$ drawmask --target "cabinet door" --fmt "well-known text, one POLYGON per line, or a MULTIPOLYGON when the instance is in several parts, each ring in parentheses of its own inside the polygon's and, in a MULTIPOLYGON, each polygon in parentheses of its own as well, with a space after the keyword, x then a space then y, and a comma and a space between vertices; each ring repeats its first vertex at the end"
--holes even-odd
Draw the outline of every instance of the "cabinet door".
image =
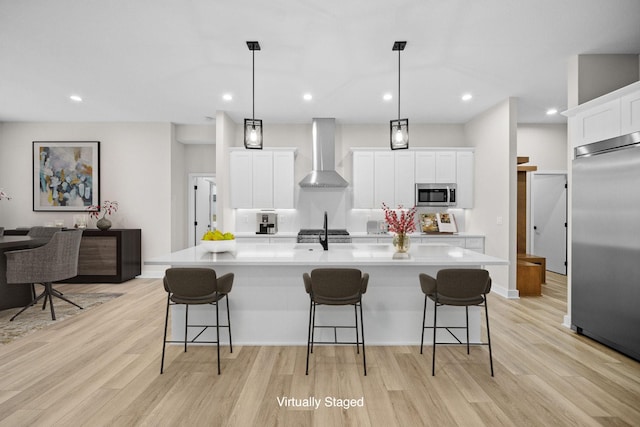
POLYGON ((394 156, 395 180, 394 187, 395 203, 396 206, 401 205, 406 208, 414 207, 415 202, 415 194, 414 189, 415 185, 414 174, 415 162, 414 153, 410 151, 396 151, 394 156))
POLYGON ((294 209, 294 154, 291 150, 286 152, 273 152, 273 207, 281 209, 294 209))
POLYGON ((621 100, 621 134, 625 135, 633 132, 640 131, 640 91, 635 93, 624 96, 621 100))
POLYGON ((436 155, 435 151, 417 151, 415 154, 415 183, 434 183, 436 179, 436 155))
POLYGON ((436 153, 436 172, 435 183, 456 183, 456 151, 440 151, 436 153))
POLYGON ((572 128, 575 132, 575 136, 576 145, 582 145, 614 137, 620 135, 620 99, 616 99, 578 114, 573 118, 574 124, 572 128))
POLYGON ((243 151, 234 151, 230 153, 230 162, 229 166, 230 176, 230 203, 232 208, 253 208, 253 165, 251 152, 243 151))
POLYGON ((474 153, 471 151, 461 151, 456 153, 456 173, 457 177, 455 182, 457 183, 456 204, 456 208, 473 208, 473 189, 474 167, 474 153))
POLYGON ((383 152, 375 152, 374 157, 374 169, 375 173, 374 178, 374 208, 380 208, 383 202, 390 207, 395 207, 395 194, 394 196, 395 182, 394 153, 390 151, 383 152))
POLYGON ((253 156, 253 208, 274 208, 273 195, 274 190, 273 181, 273 153, 266 151, 260 151, 258 152, 252 152, 253 156))
POLYGON ((374 152, 353 152, 353 207, 361 209, 369 209, 380 206, 374 206, 374 152))

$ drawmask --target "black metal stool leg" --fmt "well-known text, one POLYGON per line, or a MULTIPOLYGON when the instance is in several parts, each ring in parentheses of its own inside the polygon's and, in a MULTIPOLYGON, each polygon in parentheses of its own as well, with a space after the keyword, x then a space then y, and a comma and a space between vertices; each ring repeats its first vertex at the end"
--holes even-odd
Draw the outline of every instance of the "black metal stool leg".
POLYGON ((363 313, 361 300, 359 304, 360 306, 360 317, 362 345, 363 351, 363 357, 364 373, 365 377, 367 375, 366 360, 365 345, 364 330, 363 313))
POLYGON ((308 332, 307 353, 306 364, 306 368, 305 375, 308 375, 309 361, 310 350, 311 342, 312 320, 313 305, 313 301, 311 299, 310 302, 309 315, 308 332))
POLYGON ((490 361, 491 375, 493 378, 494 374, 493 364, 492 357, 492 351, 490 335, 489 322, 488 310, 487 305, 486 294, 484 303, 485 309, 485 314, 487 330, 487 335, 489 351, 490 361))
POLYGON ((469 329, 468 310, 468 306, 465 306, 466 324, 466 334, 467 350, 467 354, 470 354, 469 335, 469 329))
POLYGON ((436 299, 434 302, 434 308, 433 337, 433 342, 432 363, 432 376, 436 375, 435 374, 435 365, 436 343, 436 339, 437 311, 437 297, 436 295, 436 299))
POLYGON ((354 304, 355 324, 356 340, 357 354, 359 354, 359 344, 358 325, 358 315, 357 304, 354 304))
POLYGON ((231 326, 230 318, 229 303, 229 298, 228 293, 225 297, 226 301, 227 312, 227 316, 228 324, 227 322, 228 327, 229 339, 230 349, 230 353, 234 352, 233 351, 232 345, 231 326))
POLYGON ((188 311, 189 305, 187 304, 185 304, 185 320, 184 339, 184 352, 187 352, 187 341, 188 323, 188 311))
POLYGON ((168 326, 168 321, 170 302, 170 295, 168 292, 166 311, 164 330, 163 342, 163 346, 161 364, 161 374, 163 373, 164 361, 166 345, 166 338, 168 326))
POLYGON ((220 360, 220 338, 219 333, 220 335, 219 322, 219 312, 218 308, 219 304, 219 300, 215 302, 216 312, 216 337, 217 357, 217 361, 218 375, 222 374, 221 373, 220 360))
POLYGON ((425 295, 424 308, 423 315, 422 328, 421 343, 420 350, 420 354, 423 354, 423 350, 424 334, 426 317, 427 299, 427 295, 425 295))

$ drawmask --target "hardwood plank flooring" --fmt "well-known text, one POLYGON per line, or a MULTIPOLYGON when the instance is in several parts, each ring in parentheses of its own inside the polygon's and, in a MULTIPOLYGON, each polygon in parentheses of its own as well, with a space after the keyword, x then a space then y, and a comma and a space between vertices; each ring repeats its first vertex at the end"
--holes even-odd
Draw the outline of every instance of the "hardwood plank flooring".
MULTIPOLYGON (((138 279, 122 284, 60 285, 62 292, 121 292, 123 296, 0 347, 0 426, 288 426, 408 426, 431 425, 444 426, 597 425, 640 426, 640 363, 561 326, 566 310, 566 285, 563 277, 549 272, 542 296, 509 301, 493 294, 489 298, 495 377, 490 377, 487 346, 473 347, 469 356, 464 347, 438 347, 435 378, 431 376, 431 347, 427 346, 422 356, 417 346, 367 346, 368 375, 363 377, 362 354, 357 354, 353 346, 316 346, 310 361, 309 376, 305 376, 306 347, 235 346, 232 354, 227 346, 221 347, 222 375, 217 375, 214 347, 192 347, 184 354, 180 346, 168 346, 163 376, 159 372, 166 295, 159 279, 138 279), (303 406, 301 402, 314 398, 321 400, 318 408, 303 406), (340 407, 358 398, 364 406, 340 407)), ((7 322, 14 310, 0 311, 0 322, 7 322)), ((421 319, 416 319, 417 335, 421 319)))

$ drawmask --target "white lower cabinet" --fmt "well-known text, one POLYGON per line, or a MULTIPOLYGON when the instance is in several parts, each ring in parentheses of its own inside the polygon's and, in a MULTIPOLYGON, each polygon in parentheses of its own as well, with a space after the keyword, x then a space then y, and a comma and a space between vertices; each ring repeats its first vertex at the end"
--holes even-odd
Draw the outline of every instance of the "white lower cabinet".
MULTIPOLYGON (((438 235, 411 235, 411 245, 425 244, 444 245, 469 249, 477 252, 484 253, 484 236, 470 236, 448 235, 436 236, 438 235)), ((352 237, 352 243, 357 244, 371 244, 375 243, 388 244, 392 244, 393 235, 391 234, 386 236, 374 235, 360 236, 352 237)))

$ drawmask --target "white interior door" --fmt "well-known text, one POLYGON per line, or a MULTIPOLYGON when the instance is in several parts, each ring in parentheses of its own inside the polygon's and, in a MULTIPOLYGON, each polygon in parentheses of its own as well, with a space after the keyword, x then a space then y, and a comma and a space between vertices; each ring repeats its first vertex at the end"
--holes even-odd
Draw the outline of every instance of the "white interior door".
POLYGON ((197 175, 191 174, 189 181, 189 212, 188 216, 189 240, 190 244, 197 245, 206 231, 217 227, 216 220, 216 187, 214 175, 197 175))
POLYGON ((533 173, 532 178, 532 197, 531 204, 532 208, 531 217, 532 229, 531 233, 532 239, 532 253, 546 258, 546 269, 566 276, 567 240, 567 190, 566 186, 567 180, 566 173, 533 173))

